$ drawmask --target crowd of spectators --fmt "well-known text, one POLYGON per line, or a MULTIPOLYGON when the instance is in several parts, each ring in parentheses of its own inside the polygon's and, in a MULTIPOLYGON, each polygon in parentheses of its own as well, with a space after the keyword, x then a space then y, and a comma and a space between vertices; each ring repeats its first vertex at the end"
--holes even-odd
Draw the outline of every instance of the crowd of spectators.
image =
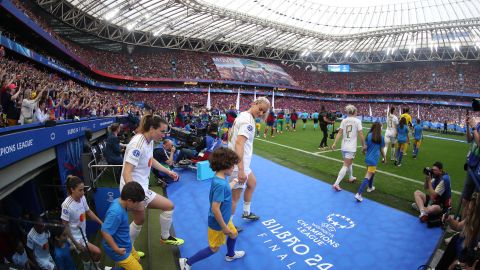
MULTIPOLYGON (((20 122, 27 123, 41 121, 36 114, 40 112, 47 115, 46 119, 55 120, 89 116, 102 116, 123 113, 132 109, 125 107, 133 102, 144 102, 155 110, 174 111, 179 106, 186 104, 201 107, 206 105, 207 93, 171 92, 117 92, 97 90, 82 86, 70 80, 63 79, 57 75, 46 70, 42 70, 32 64, 4 57, 0 61, 0 73, 2 81, 2 108, 4 116, 4 125, 13 125, 23 118, 30 120, 20 122), (8 124, 7 119, 12 120, 8 124)), ((418 109, 421 119, 435 122, 462 123, 463 110, 452 107, 425 105, 411 105, 414 115, 418 109)), ((275 107, 283 109, 312 112, 319 109, 320 105, 325 105, 327 109, 334 110, 346 106, 345 102, 311 100, 298 98, 282 97, 277 95, 275 99, 275 107)), ((236 103, 237 94, 211 93, 211 107, 224 111, 236 103)), ((359 115, 369 116, 371 111, 373 116, 380 117, 385 115, 387 104, 381 103, 353 102, 358 107, 359 115)), ((253 99, 252 95, 241 94, 240 110, 247 109, 253 99)), ((442 101, 441 97, 433 100, 442 101)), ((395 96, 390 99, 400 99, 395 96)))
MULTIPOLYGON (((473 63, 459 63, 454 65, 449 62, 442 63, 418 65, 414 63, 406 66, 397 67, 379 72, 367 72, 333 73, 306 71, 303 67, 282 66, 303 89, 320 92, 343 91, 378 91, 395 92, 418 91, 447 92, 451 91, 458 92, 477 92, 480 88, 480 81, 476 78, 480 70, 480 65, 473 63)), ((111 74, 149 78, 215 79, 221 79, 215 65, 212 60, 212 54, 177 50, 143 50, 139 48, 134 49, 132 53, 105 51, 81 46, 70 41, 55 33, 43 17, 35 13, 24 0, 14 0, 15 5, 50 34, 92 67, 111 74)), ((269 60, 262 61, 279 65, 282 64, 269 60)))
POLYGON ((420 65, 412 64, 407 67, 400 67, 380 72, 362 72, 340 73, 333 73, 306 71, 300 68, 294 67, 284 67, 304 89, 314 91, 373 91, 396 92, 422 91, 443 92, 477 92, 480 88, 480 82, 475 78, 480 70, 480 65, 473 63, 453 65, 450 63, 440 63, 428 65, 420 65))
POLYGON ((32 64, 18 61, 5 57, 1 57, 0 60, 0 94, 1 105, 0 110, 2 114, 0 121, 0 126, 8 126, 38 122, 44 122, 48 120, 55 120, 72 119, 84 117, 114 115, 123 113, 134 108, 128 107, 128 100, 124 92, 118 92, 95 90, 78 84, 72 81, 60 77, 56 74, 38 68, 32 64))

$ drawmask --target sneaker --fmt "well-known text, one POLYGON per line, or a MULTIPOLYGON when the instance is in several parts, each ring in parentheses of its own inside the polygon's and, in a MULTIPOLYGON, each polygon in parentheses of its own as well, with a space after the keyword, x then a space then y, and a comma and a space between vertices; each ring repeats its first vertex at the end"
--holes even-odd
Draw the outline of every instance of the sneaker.
POLYGON ((332 188, 336 191, 341 191, 342 190, 339 185, 334 185, 336 184, 332 185, 332 188))
POLYGON ((396 159, 394 162, 394 166, 397 166, 398 163, 396 159))
POLYGON ((398 164, 395 166, 400 167, 403 165, 401 163, 396 163, 398 164))
POLYGON ((234 256, 231 257, 227 255, 225 256, 225 260, 228 262, 230 262, 236 259, 243 258, 241 257, 245 256, 245 251, 235 251, 235 252, 234 256))
POLYGON ((419 209, 417 204, 415 202, 411 204, 412 208, 418 212, 420 212, 420 209, 419 209))
POLYGON ((369 192, 369 193, 374 191, 375 189, 375 188, 373 185, 372 188, 367 187, 369 188, 367 188, 367 192, 369 192))
POLYGON ((412 159, 416 159, 416 155, 411 156, 414 158, 412 159))
POLYGON ((382 163, 385 163, 385 158, 382 158, 382 163))
POLYGON ((187 258, 180 258, 179 260, 180 270, 190 270, 191 266, 187 264, 187 258))
POLYGON ((172 236, 171 236, 167 239, 160 239, 160 243, 165 244, 171 245, 178 246, 182 245, 184 242, 184 240, 180 238, 176 238, 172 236))
POLYGON ((137 251, 137 255, 141 258, 145 257, 145 253, 141 251, 137 251))
POLYGON ((349 179, 348 182, 351 183, 355 183, 357 179, 356 177, 353 177, 349 179))
POLYGON ((421 213, 419 216, 420 221, 423 223, 427 222, 428 220, 428 215, 425 213, 421 213))
POLYGON ((362 202, 363 200, 363 198, 361 194, 357 193, 355 194, 355 198, 358 202, 362 202))
POLYGON ((244 212, 242 215, 243 220, 244 219, 247 219, 253 221, 259 220, 260 218, 260 217, 256 215, 252 212, 251 211, 248 215, 244 212))

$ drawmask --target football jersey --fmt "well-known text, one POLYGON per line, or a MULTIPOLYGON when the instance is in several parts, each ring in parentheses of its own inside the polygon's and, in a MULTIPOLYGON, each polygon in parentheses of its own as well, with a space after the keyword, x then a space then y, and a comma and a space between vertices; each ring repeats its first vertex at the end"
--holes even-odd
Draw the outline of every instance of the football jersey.
MULTIPOLYGON (((125 152, 124 159, 124 163, 127 162, 131 164, 135 167, 132 172, 132 177, 133 181, 138 182, 142 186, 145 191, 148 190, 149 180, 150 173, 153 160, 153 150, 154 142, 153 140, 148 143, 144 135, 142 134, 136 134, 131 140, 127 146, 125 152)), ((120 191, 123 187, 125 185, 125 181, 123 177, 123 170, 126 166, 123 166, 122 171, 120 185, 120 191)))
POLYGON ((405 118, 406 122, 407 125, 410 126, 412 125, 412 117, 407 113, 403 113, 400 118, 405 118))
POLYGON ((40 261, 47 260, 51 259, 51 256, 49 252, 49 247, 48 240, 50 237, 50 235, 49 231, 45 231, 42 233, 38 233, 33 227, 28 234, 27 239, 27 247, 33 250, 34 255, 37 261, 40 261))
POLYGON ((422 138, 423 131, 423 127, 419 124, 415 124, 414 127, 414 136, 415 140, 421 140, 422 138))
POLYGON ((80 227, 85 235, 86 233, 86 213, 89 209, 85 196, 82 197, 79 202, 75 201, 70 195, 64 201, 62 204, 62 208, 61 219, 69 223, 70 230, 74 239, 78 242, 82 240, 82 235, 78 227, 80 227))
POLYGON ((386 133, 389 133, 391 137, 392 136, 395 136, 397 131, 397 127, 399 123, 399 121, 397 117, 393 114, 389 114, 387 117, 387 126, 386 133))
POLYGON ((357 148, 357 141, 358 133, 362 131, 362 124, 360 120, 358 118, 354 117, 348 117, 344 119, 343 119, 340 125, 340 129, 341 128, 343 133, 342 146, 341 150, 343 151, 352 152, 356 152, 357 148))
MULTIPOLYGON (((235 151, 235 143, 238 136, 243 136, 247 138, 244 146, 243 161, 244 170, 248 171, 250 167, 250 163, 252 158, 253 152, 253 143, 255 132, 255 121, 252 115, 247 111, 238 114, 240 115, 235 119, 232 129, 231 134, 228 141, 228 148, 229 148, 235 151)), ((235 166, 235 170, 239 170, 237 166, 235 166)))

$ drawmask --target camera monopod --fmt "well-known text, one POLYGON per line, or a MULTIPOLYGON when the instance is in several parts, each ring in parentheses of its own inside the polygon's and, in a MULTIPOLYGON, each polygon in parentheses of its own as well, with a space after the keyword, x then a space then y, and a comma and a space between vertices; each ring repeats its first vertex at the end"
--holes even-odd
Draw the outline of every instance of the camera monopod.
POLYGON ((97 268, 93 259, 93 257, 88 247, 88 243, 85 235, 80 225, 77 226, 77 227, 81 233, 82 237, 85 247, 87 253, 88 253, 91 264, 90 269, 92 269, 92 267, 96 270, 101 270, 97 268))

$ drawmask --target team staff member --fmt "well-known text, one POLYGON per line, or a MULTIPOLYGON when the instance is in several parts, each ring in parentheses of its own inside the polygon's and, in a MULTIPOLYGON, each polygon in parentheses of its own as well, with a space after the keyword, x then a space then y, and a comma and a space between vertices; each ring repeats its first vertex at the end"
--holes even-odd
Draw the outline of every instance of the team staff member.
POLYGON ((255 118, 264 116, 268 111, 270 107, 270 103, 268 99, 264 97, 260 97, 252 103, 250 109, 239 114, 234 123, 231 135, 228 141, 228 147, 236 152, 239 157, 239 163, 235 166, 233 174, 229 179, 231 180, 237 177, 238 183, 233 187, 232 194, 232 216, 235 213, 237 204, 244 189, 245 189, 244 195, 243 218, 251 220, 257 220, 260 218, 250 211, 252 196, 256 186, 256 178, 251 169, 250 170, 250 165, 253 153, 253 147, 255 118))
POLYGON ((328 147, 327 143, 328 133, 328 125, 333 123, 335 122, 327 118, 327 112, 324 106, 321 106, 321 108, 319 116, 320 128, 323 134, 323 135, 319 148, 320 149, 328 147))
POLYGON ((174 172, 166 168, 153 158, 153 150, 154 142, 162 141, 167 131, 168 123, 158 115, 145 114, 142 118, 139 127, 139 132, 132 138, 125 151, 122 175, 120 183, 120 191, 122 191, 124 185, 129 182, 134 181, 139 183, 143 188, 145 192, 144 206, 132 209, 133 221, 130 225, 130 236, 133 243, 141 231, 145 218, 145 208, 156 209, 162 210, 160 215, 161 235, 160 242, 173 245, 180 245, 184 243, 183 239, 177 238, 170 235, 170 229, 172 222, 173 211, 174 207, 173 202, 149 189, 149 179, 151 168, 158 170, 165 173, 177 181, 178 175, 174 172))

